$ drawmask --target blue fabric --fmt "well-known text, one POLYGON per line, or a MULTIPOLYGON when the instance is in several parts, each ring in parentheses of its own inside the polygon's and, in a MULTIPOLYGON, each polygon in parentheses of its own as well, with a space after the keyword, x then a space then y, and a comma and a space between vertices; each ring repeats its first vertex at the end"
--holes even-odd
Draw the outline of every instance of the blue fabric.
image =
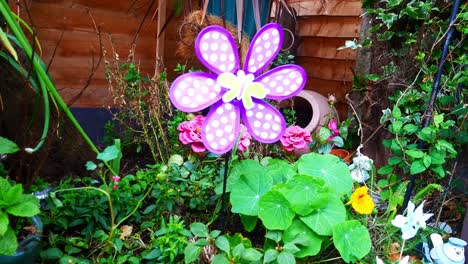
MULTIPOLYGON (((222 12, 221 5, 222 1, 224 5, 224 14, 226 21, 236 26, 237 26, 236 0, 213 0, 209 2, 207 13, 221 17, 222 17, 222 12)), ((252 0, 244 0, 243 28, 243 32, 252 38, 256 30, 254 15, 253 9, 252 0)), ((261 21, 261 25, 265 25, 268 20, 269 14, 269 0, 259 0, 260 16, 261 21)))

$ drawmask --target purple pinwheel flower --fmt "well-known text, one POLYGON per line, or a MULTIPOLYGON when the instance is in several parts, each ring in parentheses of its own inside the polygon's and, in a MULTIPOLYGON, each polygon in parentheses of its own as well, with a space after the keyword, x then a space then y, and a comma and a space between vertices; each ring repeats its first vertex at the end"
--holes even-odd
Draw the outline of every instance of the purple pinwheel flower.
POLYGON ((261 28, 253 38, 246 56, 245 62, 241 70, 237 47, 233 38, 227 30, 219 26, 208 26, 200 32, 195 43, 196 54, 199 59, 212 73, 204 73, 196 72, 183 74, 172 83, 170 90, 170 97, 175 107, 186 112, 196 112, 212 106, 203 124, 201 133, 203 142, 207 149, 213 153, 222 154, 232 149, 239 135, 241 118, 249 133, 258 141, 264 143, 272 143, 279 140, 285 129, 285 120, 278 110, 262 99, 283 100, 294 96, 302 90, 306 81, 306 73, 302 67, 295 65, 283 65, 261 74, 270 64, 279 52, 283 41, 283 30, 278 24, 270 23, 261 28))

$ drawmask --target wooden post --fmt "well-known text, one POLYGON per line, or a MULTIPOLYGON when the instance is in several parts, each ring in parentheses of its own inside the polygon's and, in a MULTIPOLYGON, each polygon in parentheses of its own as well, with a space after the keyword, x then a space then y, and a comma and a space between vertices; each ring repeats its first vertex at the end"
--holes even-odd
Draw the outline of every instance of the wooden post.
POLYGON ((166 21, 166 0, 159 0, 158 7, 157 29, 157 34, 159 34, 159 38, 157 35, 156 46, 156 63, 157 61, 156 71, 157 71, 161 70, 159 68, 162 64, 163 59, 164 55, 165 41, 165 32, 160 33, 166 21))

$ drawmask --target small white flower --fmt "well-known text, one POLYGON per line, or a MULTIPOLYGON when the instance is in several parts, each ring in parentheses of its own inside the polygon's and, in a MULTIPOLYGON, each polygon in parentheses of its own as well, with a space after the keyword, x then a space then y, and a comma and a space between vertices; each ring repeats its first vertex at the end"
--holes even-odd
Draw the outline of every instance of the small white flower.
POLYGON ((419 228, 426 228, 426 221, 434 214, 427 214, 423 213, 423 208, 425 201, 423 201, 415 211, 415 206, 410 200, 406 212, 406 216, 401 215, 397 215, 392 221, 392 225, 401 229, 402 233, 402 238, 405 240, 413 238, 416 234, 419 228))

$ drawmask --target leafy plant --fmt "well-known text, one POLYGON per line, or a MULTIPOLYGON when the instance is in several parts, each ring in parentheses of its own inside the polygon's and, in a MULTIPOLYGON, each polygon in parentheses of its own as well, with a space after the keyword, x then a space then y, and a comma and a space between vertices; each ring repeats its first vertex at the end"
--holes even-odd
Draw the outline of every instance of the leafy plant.
MULTIPOLYGON (((317 255, 322 249, 320 245, 324 240, 326 236, 333 236, 335 228, 340 227, 349 232, 351 241, 360 240, 364 234, 360 231, 353 234, 352 229, 364 230, 369 238, 368 230, 360 224, 346 224, 348 217, 345 207, 341 199, 350 194, 352 186, 352 180, 347 166, 335 156, 312 153, 302 156, 294 165, 280 160, 269 160, 261 164, 252 160, 241 161, 232 168, 228 181, 227 189, 230 193, 230 199, 232 206, 232 212, 239 213, 246 230, 252 230, 259 218, 267 231, 266 239, 273 240, 273 244, 266 242, 265 257, 270 261, 276 260, 280 263, 291 263, 296 258, 303 258, 317 255)), ((354 254, 342 248, 343 241, 334 236, 333 242, 340 252, 344 260, 348 262, 363 258, 371 249, 370 239, 364 240, 362 244, 362 251, 354 254)))
POLYGON ((0 255, 7 255, 9 256, 14 255, 18 247, 17 230, 11 226, 14 217, 32 217, 40 213, 39 204, 39 200, 31 194, 24 194, 22 184, 12 184, 6 178, 0 177, 0 255))

